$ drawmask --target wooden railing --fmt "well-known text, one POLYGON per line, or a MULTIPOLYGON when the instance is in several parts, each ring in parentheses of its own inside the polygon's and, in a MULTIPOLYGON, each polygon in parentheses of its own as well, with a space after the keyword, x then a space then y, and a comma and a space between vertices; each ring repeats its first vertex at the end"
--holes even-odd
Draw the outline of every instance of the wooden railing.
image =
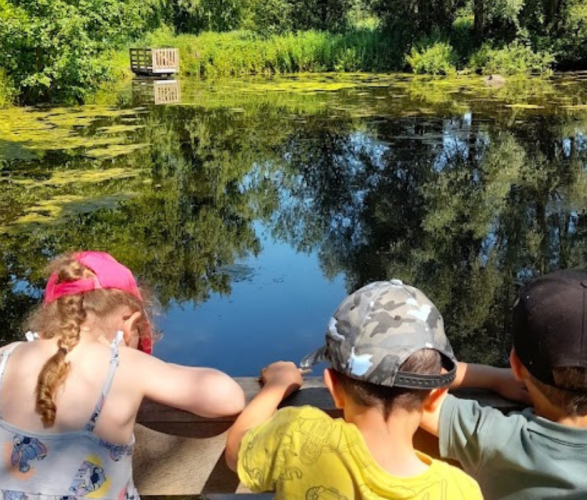
POLYGON ((179 72, 179 50, 175 48, 130 48, 131 69, 135 74, 148 76, 152 75, 173 74, 179 72))
MULTIPOLYGON (((224 494, 220 496, 210 495, 217 500, 231 498, 230 493, 247 493, 246 489, 240 485, 237 476, 226 466, 223 454, 227 430, 233 422, 234 418, 205 419, 194 415, 150 402, 145 402, 141 409, 135 431, 137 444, 134 460, 134 475, 136 484, 141 495, 169 495, 224 494)), ((320 408, 332 416, 340 416, 321 380, 316 377, 306 380, 303 388, 285 402, 285 406, 311 405, 320 408)), ((457 396, 478 400, 481 404, 495 407, 505 412, 520 409, 517 405, 485 391, 462 390, 455 392, 457 396)), ((438 439, 423 431, 419 431, 415 438, 416 447, 429 455, 438 456, 438 439)), ((244 391, 249 402, 259 390, 258 380, 251 378, 237 379, 244 391)), ((238 499, 264 499, 272 496, 239 496, 238 499)))
POLYGON ((165 48, 161 49, 152 49, 152 53, 153 73, 169 72, 171 69, 175 74, 179 69, 179 53, 178 49, 172 48, 165 48))

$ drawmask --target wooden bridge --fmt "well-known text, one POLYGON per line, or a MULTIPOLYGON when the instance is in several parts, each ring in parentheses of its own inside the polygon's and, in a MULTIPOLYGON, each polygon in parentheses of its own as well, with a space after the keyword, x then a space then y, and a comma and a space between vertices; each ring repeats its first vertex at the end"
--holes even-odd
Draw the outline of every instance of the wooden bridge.
MULTIPOLYGON (((192 414, 146 401, 139 414, 135 431, 137 443, 134 459, 134 479, 141 496, 179 495, 184 496, 201 494, 206 498, 217 500, 261 500, 272 498, 271 494, 253 495, 240 484, 236 475, 227 466, 224 459, 224 448, 227 429, 232 425, 234 418, 205 419, 192 414)), ((320 378, 312 378, 305 381, 303 388, 285 401, 285 406, 297 406, 310 405, 320 408, 332 416, 340 416, 320 378)), ((492 406, 505 412, 516 410, 519 406, 488 392, 476 390, 459 390, 454 395, 478 400, 484 406, 492 406)), ((415 438, 416 447, 429 455, 438 456, 438 439, 420 429, 415 438)), ((241 378, 237 380, 245 392, 248 403, 260 389, 255 378, 241 378)))
POLYGON ((179 72, 179 50, 176 48, 130 48, 131 69, 136 75, 149 76, 171 75, 179 72))

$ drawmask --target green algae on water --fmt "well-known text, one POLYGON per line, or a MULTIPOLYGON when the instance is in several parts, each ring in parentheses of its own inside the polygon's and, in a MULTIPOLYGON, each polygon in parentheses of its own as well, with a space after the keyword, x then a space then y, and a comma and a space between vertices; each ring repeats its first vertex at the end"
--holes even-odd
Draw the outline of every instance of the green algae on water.
POLYGON ((84 155, 92 158, 101 159, 110 159, 114 158, 118 156, 126 155, 145 148, 149 146, 148 144, 129 144, 125 145, 113 145, 109 147, 105 148, 99 148, 86 151, 84 155))
POLYGON ((71 108, 58 108, 47 110, 32 108, 12 108, 0 110, 0 161, 28 161, 41 157, 47 152, 73 150, 81 148, 91 148, 97 146, 123 145, 127 136, 116 135, 134 133, 139 129, 140 125, 117 124, 117 119, 135 117, 142 110, 119 110, 108 107, 92 106, 71 108), (108 121, 98 128, 105 134, 115 134, 110 137, 88 136, 87 132, 95 123, 108 121))
POLYGON ((18 185, 38 187, 46 186, 57 187, 73 184, 87 184, 98 183, 111 180, 135 177, 138 175, 138 171, 119 167, 102 170, 66 170, 54 172, 49 179, 45 180, 21 179, 13 179, 11 182, 18 185))

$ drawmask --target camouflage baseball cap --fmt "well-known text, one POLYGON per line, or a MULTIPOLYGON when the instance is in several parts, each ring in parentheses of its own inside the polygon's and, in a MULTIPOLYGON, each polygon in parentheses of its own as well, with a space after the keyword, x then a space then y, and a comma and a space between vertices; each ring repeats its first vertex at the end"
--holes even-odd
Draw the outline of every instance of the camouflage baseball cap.
POLYGON ((443 320, 438 310, 422 291, 394 279, 387 282, 374 282, 354 292, 342 302, 330 320, 326 333, 326 345, 305 357, 299 366, 308 368, 322 361, 328 361, 332 368, 353 378, 380 385, 413 389, 431 389, 448 385, 454 380, 456 373, 456 360, 444 331, 443 320), (401 372, 399 368, 409 356, 422 349, 435 349, 441 354, 442 365, 448 373, 427 375, 401 372))

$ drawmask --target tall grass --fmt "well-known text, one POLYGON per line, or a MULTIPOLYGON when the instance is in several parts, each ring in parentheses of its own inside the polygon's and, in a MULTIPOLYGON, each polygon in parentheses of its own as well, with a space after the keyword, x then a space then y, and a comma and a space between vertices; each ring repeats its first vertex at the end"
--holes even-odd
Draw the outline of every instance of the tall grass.
POLYGON ((343 72, 366 71, 378 71, 398 69, 402 62, 402 57, 392 50, 393 46, 380 31, 363 29, 343 34, 335 34, 324 32, 310 31, 264 37, 245 31, 238 31, 226 33, 206 33, 199 35, 183 35, 175 36, 168 30, 159 30, 147 36, 143 43, 153 47, 175 46, 180 49, 181 72, 188 75, 203 77, 225 77, 246 75, 336 71, 343 72))
MULTIPOLYGON (((262 36, 250 31, 234 31, 226 33, 206 32, 199 35, 182 34, 177 36, 169 28, 162 28, 148 34, 132 46, 163 47, 177 47, 180 51, 180 70, 183 75, 207 78, 300 73, 307 72, 384 72, 402 70, 409 68, 416 73, 452 75, 458 70, 466 70, 481 73, 496 73, 511 74, 537 72, 548 73, 553 63, 552 55, 542 52, 533 52, 530 48, 514 43, 501 49, 495 49, 486 44, 476 51, 471 48, 471 28, 467 25, 461 31, 459 40, 445 40, 436 36, 422 38, 410 47, 402 40, 373 27, 356 28, 343 34, 315 31, 309 31, 267 36, 262 36)), ((112 58, 114 79, 120 79, 129 74, 129 63, 128 50, 116 53, 112 58)))

